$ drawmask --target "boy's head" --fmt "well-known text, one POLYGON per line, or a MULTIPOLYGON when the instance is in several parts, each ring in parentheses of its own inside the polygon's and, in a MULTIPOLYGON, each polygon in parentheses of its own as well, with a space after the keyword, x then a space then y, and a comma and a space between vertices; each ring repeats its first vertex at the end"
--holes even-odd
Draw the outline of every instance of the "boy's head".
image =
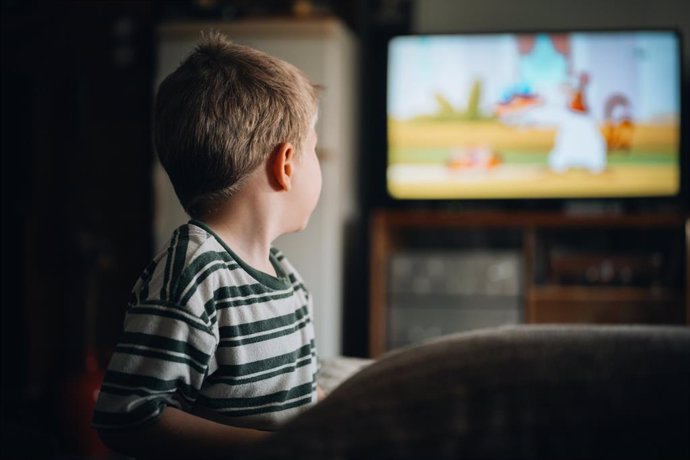
POLYGON ((204 218, 238 189, 251 172, 262 165, 280 143, 290 142, 300 150, 317 112, 317 95, 314 87, 300 70, 288 63, 251 48, 233 43, 220 33, 212 32, 202 36, 202 41, 187 59, 161 83, 156 99, 153 128, 154 144, 161 162, 168 174, 181 204, 192 218, 204 218))

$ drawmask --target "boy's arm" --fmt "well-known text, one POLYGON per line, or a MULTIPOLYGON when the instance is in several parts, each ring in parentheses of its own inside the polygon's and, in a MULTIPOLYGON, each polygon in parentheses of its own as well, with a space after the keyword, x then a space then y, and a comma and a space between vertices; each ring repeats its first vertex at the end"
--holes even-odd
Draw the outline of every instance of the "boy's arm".
POLYGON ((322 389, 318 384, 316 388, 317 396, 317 402, 319 402, 323 401, 326 397, 327 395, 323 389, 322 389))
POLYGON ((193 458, 211 459, 216 458, 230 459, 240 450, 268 436, 270 432, 224 425, 182 411, 174 407, 168 406, 163 411, 156 422, 145 427, 124 431, 111 431, 105 430, 98 432, 106 445, 115 451, 140 458, 188 459, 193 458))

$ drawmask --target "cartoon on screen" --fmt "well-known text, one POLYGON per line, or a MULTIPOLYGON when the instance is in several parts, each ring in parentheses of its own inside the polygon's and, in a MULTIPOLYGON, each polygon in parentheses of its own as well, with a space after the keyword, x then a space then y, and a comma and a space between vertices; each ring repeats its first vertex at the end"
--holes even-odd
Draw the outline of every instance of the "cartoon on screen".
POLYGON ((661 33, 588 33, 574 34, 544 34, 401 37, 392 43, 389 64, 388 109, 388 188, 393 196, 403 198, 476 198, 625 196, 674 194, 679 186, 678 150, 680 103, 676 37, 661 33))

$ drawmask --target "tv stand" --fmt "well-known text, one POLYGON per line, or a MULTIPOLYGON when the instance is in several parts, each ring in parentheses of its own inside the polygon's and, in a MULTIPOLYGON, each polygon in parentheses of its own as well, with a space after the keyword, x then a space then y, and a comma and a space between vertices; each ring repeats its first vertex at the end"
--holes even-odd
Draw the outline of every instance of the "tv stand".
MULTIPOLYGON (((391 300, 391 260, 397 254, 452 253, 460 254, 507 249, 517 254, 519 269, 519 323, 625 323, 688 324, 690 320, 690 300, 688 266, 690 255, 690 218, 681 212, 635 213, 616 214, 521 211, 378 210, 373 213, 371 221, 370 279, 370 355, 375 357, 398 345, 391 338, 390 317, 397 307, 391 300)), ((420 300, 419 308, 431 308, 438 297, 429 296, 428 301, 420 300)))

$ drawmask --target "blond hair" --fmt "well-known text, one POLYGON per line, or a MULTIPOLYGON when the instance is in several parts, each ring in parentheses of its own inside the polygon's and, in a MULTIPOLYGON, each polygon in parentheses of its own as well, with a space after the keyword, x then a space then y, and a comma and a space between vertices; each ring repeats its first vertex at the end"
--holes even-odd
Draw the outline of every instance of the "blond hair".
POLYGON ((202 40, 190 56, 160 84, 156 98, 153 127, 154 146, 161 162, 170 178, 180 203, 192 218, 202 218, 209 215, 219 203, 229 198, 242 184, 247 177, 268 158, 279 144, 289 142, 300 149, 317 111, 317 98, 316 89, 302 72, 291 64, 249 47, 233 43, 220 32, 202 33, 202 40))

